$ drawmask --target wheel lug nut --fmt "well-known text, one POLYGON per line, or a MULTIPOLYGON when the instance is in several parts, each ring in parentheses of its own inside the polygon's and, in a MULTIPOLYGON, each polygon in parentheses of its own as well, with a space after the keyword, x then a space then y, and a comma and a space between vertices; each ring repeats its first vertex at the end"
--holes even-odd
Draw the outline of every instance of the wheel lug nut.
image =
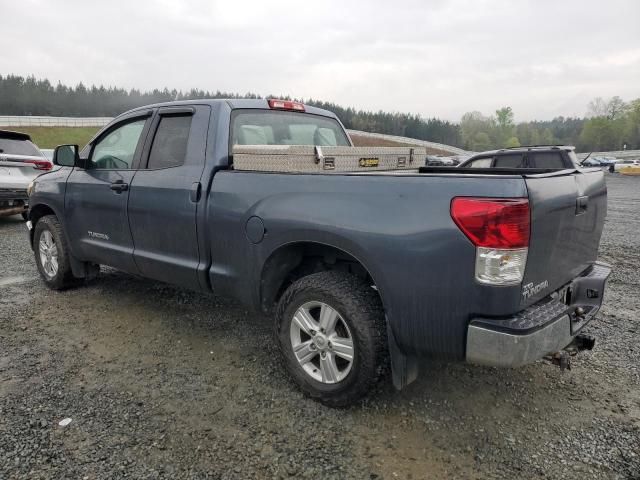
POLYGON ((311 336, 315 336, 316 335, 316 331, 314 330, 310 330, 310 332, 311 336))

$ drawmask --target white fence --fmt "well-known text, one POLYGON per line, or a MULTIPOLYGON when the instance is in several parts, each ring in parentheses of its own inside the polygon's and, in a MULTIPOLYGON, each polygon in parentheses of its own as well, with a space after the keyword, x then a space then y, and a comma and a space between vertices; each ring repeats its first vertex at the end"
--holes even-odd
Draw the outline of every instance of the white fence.
POLYGON ((111 121, 112 117, 63 117, 41 116, 0 116, 0 126, 7 127, 51 127, 55 126, 76 127, 100 127, 105 125, 111 121))
POLYGON ((397 142, 437 149, 450 153, 453 155, 470 155, 474 152, 469 152, 459 148, 448 145, 405 137, 375 133, 363 132, 362 131, 348 130, 348 133, 371 138, 375 138, 397 142))

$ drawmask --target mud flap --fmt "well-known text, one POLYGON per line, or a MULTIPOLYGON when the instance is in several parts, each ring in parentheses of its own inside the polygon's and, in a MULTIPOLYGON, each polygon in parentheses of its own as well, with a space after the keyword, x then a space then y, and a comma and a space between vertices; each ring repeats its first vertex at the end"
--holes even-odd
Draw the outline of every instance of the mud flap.
POLYGON ((77 278, 84 278, 88 280, 94 279, 98 274, 100 270, 100 266, 95 264, 78 260, 73 254, 69 253, 69 259, 73 276, 77 278))
POLYGON ((397 390, 401 390, 417 379, 418 373, 418 365, 415 358, 405 355, 398 346, 388 321, 387 322, 387 334, 393 385, 397 390))

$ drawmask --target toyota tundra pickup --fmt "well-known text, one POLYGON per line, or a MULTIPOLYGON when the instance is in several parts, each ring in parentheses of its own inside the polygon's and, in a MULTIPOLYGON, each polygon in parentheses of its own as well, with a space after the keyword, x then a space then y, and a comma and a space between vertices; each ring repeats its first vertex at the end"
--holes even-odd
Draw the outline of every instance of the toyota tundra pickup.
POLYGON ((593 346, 593 339, 581 333, 600 308, 610 267, 596 260, 607 207, 605 180, 600 169, 552 168, 547 169, 423 167, 427 152, 406 148, 397 151, 355 148, 335 114, 288 100, 189 100, 153 105, 124 113, 101 130, 81 152, 76 145, 60 145, 53 155, 57 170, 39 176, 30 186, 28 229, 37 267, 45 283, 53 289, 65 289, 96 275, 101 265, 199 291, 231 296, 274 319, 274 335, 289 375, 306 394, 330 406, 345 406, 358 400, 390 369, 394 385, 400 389, 415 379, 422 359, 439 358, 502 367, 517 367, 545 358, 567 368, 570 355, 593 346))

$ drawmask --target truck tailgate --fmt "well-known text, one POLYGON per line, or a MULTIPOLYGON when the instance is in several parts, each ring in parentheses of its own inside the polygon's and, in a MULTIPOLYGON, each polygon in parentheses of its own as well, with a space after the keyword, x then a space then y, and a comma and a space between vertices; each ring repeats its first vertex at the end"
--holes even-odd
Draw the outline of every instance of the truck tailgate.
POLYGON ((531 232, 528 258, 522 286, 521 307, 525 308, 566 284, 592 265, 596 260, 607 208, 606 186, 603 172, 598 169, 587 169, 570 172, 566 171, 542 175, 524 175, 531 207, 531 232))

